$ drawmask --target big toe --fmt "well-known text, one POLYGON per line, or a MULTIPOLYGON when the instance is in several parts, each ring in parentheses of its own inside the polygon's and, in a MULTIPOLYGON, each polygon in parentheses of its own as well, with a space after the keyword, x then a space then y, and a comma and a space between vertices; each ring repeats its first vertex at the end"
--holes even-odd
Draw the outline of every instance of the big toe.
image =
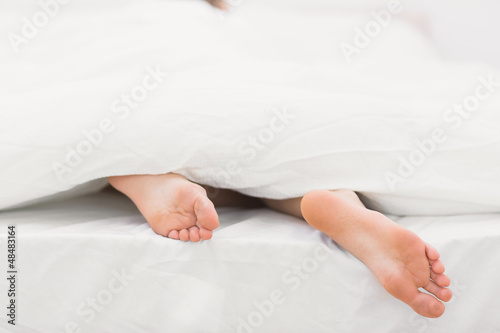
POLYGON ((434 297, 426 293, 418 292, 418 294, 409 304, 413 309, 417 313, 425 317, 431 318, 435 318, 439 317, 444 313, 445 309, 445 305, 434 297))
POLYGON ((196 200, 194 207, 195 212, 197 219, 197 223, 199 227, 205 229, 209 230, 213 230, 217 228, 219 224, 218 216, 213 203, 206 197, 201 197, 196 200))

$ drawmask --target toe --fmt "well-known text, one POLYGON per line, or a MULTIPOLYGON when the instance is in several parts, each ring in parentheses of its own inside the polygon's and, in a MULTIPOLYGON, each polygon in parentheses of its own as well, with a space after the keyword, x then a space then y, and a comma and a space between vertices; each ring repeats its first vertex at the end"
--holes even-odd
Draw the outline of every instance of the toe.
POLYGON ((179 232, 177 230, 173 230, 168 233, 167 237, 172 239, 179 240, 179 232))
POLYGON ((428 259, 433 261, 438 260, 440 256, 438 251, 432 246, 430 244, 426 244, 425 250, 426 248, 426 254, 428 258, 428 259))
POLYGON ((430 262, 432 271, 436 273, 436 274, 440 274, 444 273, 445 269, 444 264, 440 261, 442 260, 435 260, 437 261, 432 261, 430 262))
POLYGON ((449 302, 452 299, 453 295, 452 291, 451 290, 447 288, 443 288, 440 294, 439 298, 445 302, 449 302))
POLYGON ((195 212, 197 219, 197 223, 200 228, 203 228, 208 230, 212 230, 216 229, 219 225, 218 216, 213 203, 205 196, 200 196, 196 201, 194 207, 195 212))
POLYGON ((180 240, 185 241, 189 241, 189 231, 187 229, 183 229, 179 232, 179 236, 180 240))
POLYGON ((199 242, 200 240, 199 228, 197 227, 192 227, 190 228, 189 229, 189 237, 190 241, 195 242, 199 242))
POLYGON ((206 230, 208 229, 201 228, 199 231, 201 239, 206 240, 208 240, 212 238, 212 236, 213 232, 210 230, 206 230))
POLYGON ((438 298, 443 301, 447 302, 451 299, 452 295, 450 290, 439 286, 431 280, 428 285, 424 287, 424 289, 438 298))
MULTIPOLYGON (((420 291, 415 283, 410 279, 393 278, 384 286, 392 295, 409 305, 414 311, 423 316, 430 318, 436 318, 442 315, 444 311, 444 304, 433 296, 420 291)), ((431 281, 430 280, 424 284, 429 285, 431 281)))
POLYGON ((431 318, 435 318, 439 317, 444 313, 445 309, 445 305, 440 301, 434 297, 428 294, 420 292, 421 291, 416 291, 416 294, 412 301, 407 303, 412 307, 414 311, 421 315, 425 317, 431 318))
POLYGON ((438 286, 443 287, 447 287, 450 285, 450 281, 449 277, 444 274, 437 274, 432 270, 430 270, 430 276, 431 278, 438 286))

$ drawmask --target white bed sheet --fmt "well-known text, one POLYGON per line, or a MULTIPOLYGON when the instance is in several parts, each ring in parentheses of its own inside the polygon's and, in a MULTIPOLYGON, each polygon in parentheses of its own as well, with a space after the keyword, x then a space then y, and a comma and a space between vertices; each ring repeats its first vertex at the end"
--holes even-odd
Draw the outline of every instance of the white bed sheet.
MULTIPOLYGON (((496 264, 500 255, 500 215, 475 215, 396 218, 397 222, 412 230, 439 249, 451 280, 454 296, 442 318, 431 320, 418 316, 406 305, 388 295, 364 265, 301 220, 264 209, 254 210, 220 209, 221 227, 216 231, 213 240, 199 243, 185 243, 156 236, 128 199, 116 193, 105 192, 61 202, 48 203, 28 208, 0 213, 0 258, 6 258, 6 233, 8 225, 16 225, 18 237, 18 321, 16 327, 7 324, 5 316, 0 322, 0 332, 321 332, 465 332, 500 332, 500 290, 500 265, 496 264), (268 299, 272 299, 283 301, 270 310, 268 299), (90 310, 91 298, 98 299, 97 310, 90 310), (296 265, 303 266, 301 275, 292 269, 296 265), (259 312, 255 302, 268 305, 259 312), (125 274, 123 283, 114 276, 125 274), (282 291, 280 298, 273 294, 282 291)), ((0 279, 0 304, 7 304, 6 279, 0 279)), ((6 259, 1 259, 0 268, 6 272, 6 259)))

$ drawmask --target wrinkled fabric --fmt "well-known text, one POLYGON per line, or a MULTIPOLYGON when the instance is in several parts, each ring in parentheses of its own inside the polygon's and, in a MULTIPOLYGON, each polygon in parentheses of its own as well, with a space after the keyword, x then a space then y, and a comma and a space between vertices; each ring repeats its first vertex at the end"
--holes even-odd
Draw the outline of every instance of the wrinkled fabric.
MULTIPOLYGON (((455 297, 446 306, 446 313, 436 321, 418 315, 408 306, 388 294, 366 266, 357 259, 334 244, 330 239, 301 220, 265 209, 250 210, 228 209, 219 210, 221 224, 210 241, 187 243, 164 238, 155 234, 129 200, 118 194, 97 193, 61 202, 46 204, 10 212, 0 212, 0 238, 6 239, 7 225, 16 225, 18 257, 17 328, 23 332, 51 333, 56 332, 214 332, 310 332, 370 332, 379 333, 424 332, 435 333, 448 332, 467 333, 481 329, 486 332, 500 331, 500 322, 497 314, 500 309, 498 278, 500 274, 500 266, 493 264, 500 254, 500 214, 411 217, 394 218, 398 224, 413 231, 438 249, 452 283, 450 288, 455 297), (479 282, 477 272, 483 272, 479 282)), ((0 321, 0 332, 13 332, 5 319, 0 321)), ((0 278, 0 289, 8 290, 8 280, 0 278)), ((7 292, 0 293, 0 301, 7 305, 7 292)))
MULTIPOLYGON (((243 4, 232 13, 224 14, 201 1, 150 1, 100 2, 98 11, 90 3, 74 2, 62 8, 51 21, 15 53, 7 38, 2 40, 6 51, 0 54, 0 107, 2 120, 0 124, 0 208, 5 209, 52 198, 94 191, 105 185, 105 176, 177 172, 198 183, 236 190, 248 195, 278 199, 300 196, 313 189, 350 189, 360 192, 368 206, 391 214, 448 214, 496 212, 500 210, 500 124, 499 71, 476 64, 452 64, 441 61, 423 35, 409 24, 395 19, 370 45, 348 63, 338 46, 341 41, 352 43, 353 27, 366 23, 366 15, 333 11, 328 5, 320 16, 317 7, 281 6, 259 2, 243 4), (473 111, 454 111, 454 105, 468 102, 480 86, 480 96, 486 96, 473 111)), ((3 30, 21 33, 21 17, 32 12, 13 3, 0 13, 3 30)))

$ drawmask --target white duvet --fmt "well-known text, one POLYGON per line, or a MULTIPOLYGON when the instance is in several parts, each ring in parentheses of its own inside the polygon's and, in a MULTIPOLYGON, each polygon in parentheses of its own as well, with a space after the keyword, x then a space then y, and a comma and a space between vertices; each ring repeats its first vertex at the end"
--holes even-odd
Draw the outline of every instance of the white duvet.
POLYGON ((301 196, 309 190, 347 188, 360 192, 369 206, 393 214, 432 214, 500 212, 500 72, 482 65, 446 64, 435 55, 423 36, 414 28, 397 19, 348 65, 338 45, 353 35, 353 26, 365 24, 367 16, 338 13, 327 5, 319 15, 316 7, 293 5, 279 7, 273 2, 247 1, 230 14, 223 14, 200 1, 160 0, 103 2, 75 1, 65 5, 31 38, 15 39, 23 33, 23 17, 29 18, 41 8, 4 3, 0 18, 4 36, 0 58, 0 210, 56 196, 92 191, 106 183, 104 177, 115 175, 177 172, 198 183, 237 190, 252 196, 282 198, 301 196))

